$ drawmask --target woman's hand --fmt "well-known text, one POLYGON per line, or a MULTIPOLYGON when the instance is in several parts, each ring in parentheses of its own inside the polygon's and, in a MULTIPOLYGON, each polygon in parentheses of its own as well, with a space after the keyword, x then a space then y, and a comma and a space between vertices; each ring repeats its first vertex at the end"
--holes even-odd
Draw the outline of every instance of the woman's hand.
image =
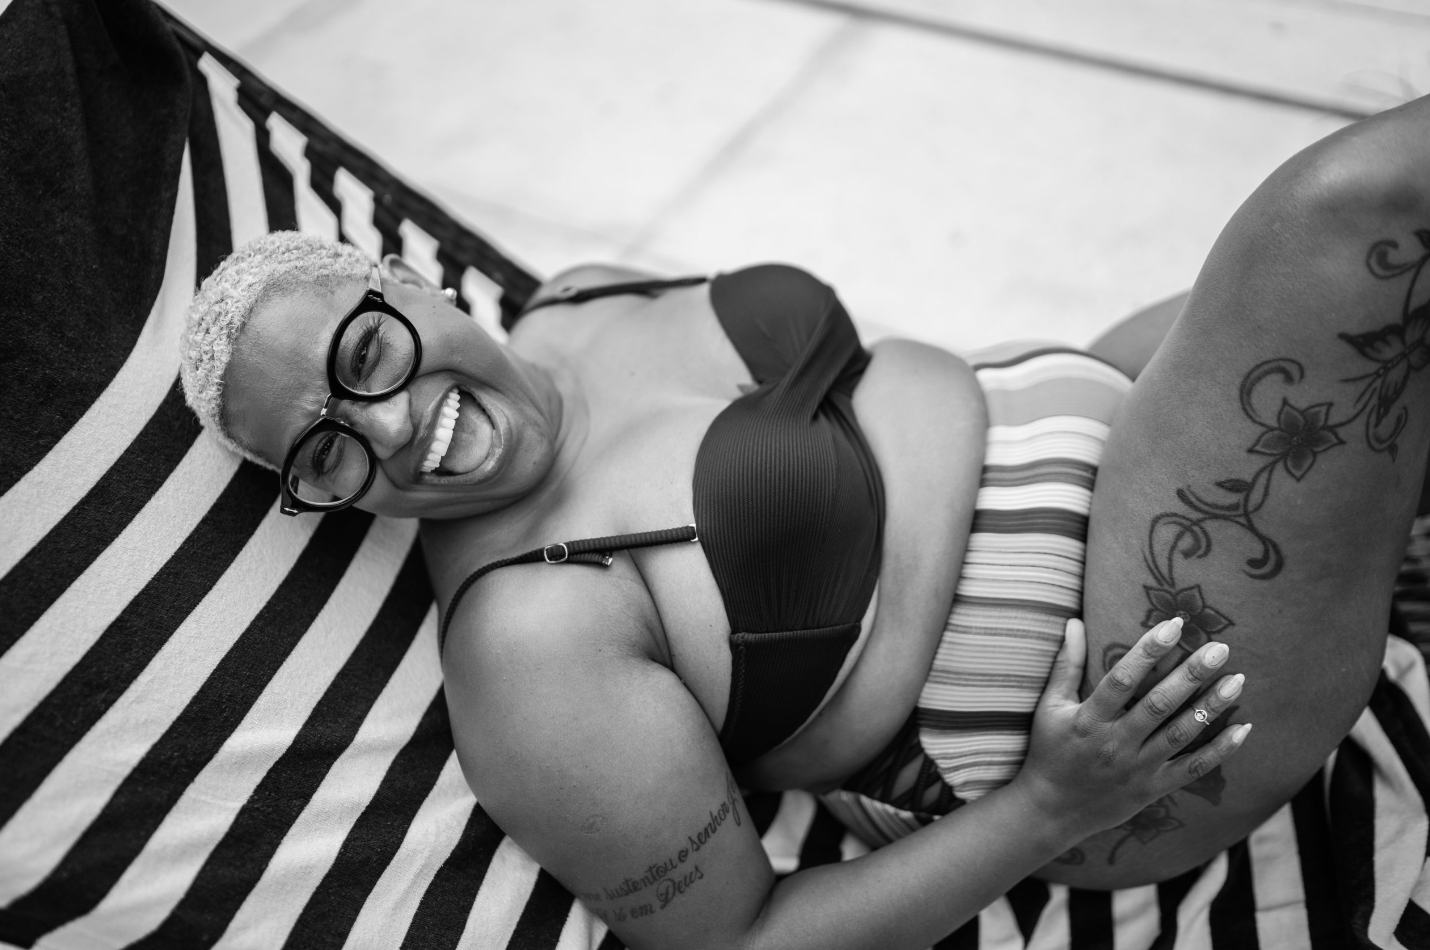
POLYGON ((1210 771, 1239 748, 1252 726, 1246 724, 1227 730, 1199 750, 1174 759, 1240 694, 1243 675, 1224 676, 1204 690, 1226 662, 1228 646, 1212 641, 1196 651, 1133 705, 1137 690, 1159 661, 1174 649, 1181 633, 1182 620, 1175 618, 1152 628, 1103 678, 1085 702, 1077 700, 1086 654, 1085 630, 1080 620, 1068 621, 1066 637, 1034 716, 1028 757, 1014 781, 1043 813, 1074 824, 1087 836, 1125 822, 1144 807, 1210 771), (1194 704, 1183 706, 1200 691, 1194 704))

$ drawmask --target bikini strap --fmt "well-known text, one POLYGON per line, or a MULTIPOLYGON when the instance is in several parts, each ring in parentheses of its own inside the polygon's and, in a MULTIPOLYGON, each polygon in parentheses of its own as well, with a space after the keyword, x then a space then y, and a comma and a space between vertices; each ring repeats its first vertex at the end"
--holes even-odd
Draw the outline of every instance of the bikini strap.
POLYGON ((485 575, 497 569, 512 565, 541 562, 552 564, 580 563, 608 567, 612 562, 616 551, 626 550, 684 542, 699 541, 696 525, 689 524, 680 527, 639 533, 591 538, 550 544, 516 555, 488 563, 467 576, 455 591, 439 627, 439 657, 442 653, 449 625, 459 603, 471 586, 485 575))
POLYGON ((574 285, 565 285, 556 289, 551 295, 529 303, 521 312, 523 316, 537 309, 558 304, 576 304, 603 297, 630 294, 652 295, 661 290, 700 285, 712 279, 706 275, 681 278, 639 281, 608 284, 582 288, 574 285))

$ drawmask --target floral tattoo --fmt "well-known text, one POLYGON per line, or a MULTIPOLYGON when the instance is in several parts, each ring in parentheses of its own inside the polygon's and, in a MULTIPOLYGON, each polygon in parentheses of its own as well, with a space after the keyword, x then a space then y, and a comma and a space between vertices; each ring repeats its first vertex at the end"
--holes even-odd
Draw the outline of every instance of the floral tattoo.
MULTIPOLYGON (((1107 864, 1115 864, 1120 850, 1130 841, 1147 844, 1164 834, 1184 827, 1184 823, 1175 814, 1179 796, 1189 794, 1200 798, 1214 806, 1219 805, 1227 782, 1219 766, 1210 770, 1172 794, 1162 797, 1127 821, 1111 830, 1122 833, 1108 852, 1107 864)), ((1208 743, 1230 726, 1240 706, 1234 705, 1227 709, 1190 744, 1183 754, 1188 753, 1208 743)))
POLYGON ((1255 365, 1240 385, 1240 406, 1245 416, 1262 430, 1246 452, 1265 458, 1248 477, 1225 478, 1214 483, 1220 498, 1186 486, 1176 492, 1184 509, 1164 512, 1152 518, 1143 560, 1154 582, 1143 587, 1150 606, 1142 621, 1145 628, 1178 615, 1184 620, 1182 646, 1188 653, 1235 624, 1232 619, 1209 604, 1199 584, 1179 585, 1176 568, 1181 561, 1208 557, 1213 547, 1208 525, 1225 524, 1239 529, 1255 540, 1259 551, 1245 561, 1245 574, 1256 580, 1276 578, 1285 564, 1281 548, 1257 520, 1279 478, 1288 477, 1299 483, 1310 473, 1319 455, 1348 443, 1342 433, 1361 421, 1367 446, 1394 459, 1409 410, 1399 403, 1411 374, 1430 364, 1430 299, 1415 305, 1417 285, 1430 260, 1430 228, 1414 232, 1423 249, 1416 257, 1399 260, 1400 244, 1392 239, 1374 243, 1365 262, 1372 275, 1386 281, 1412 273, 1399 320, 1369 333, 1338 335, 1376 368, 1341 382, 1360 384, 1353 405, 1338 419, 1332 401, 1299 406, 1284 397, 1273 418, 1258 407, 1255 397, 1266 381, 1276 378, 1292 387, 1304 379, 1304 366, 1294 359, 1271 359, 1255 365))
MULTIPOLYGON (((1367 333, 1337 335, 1374 367, 1340 382, 1358 385, 1354 401, 1343 411, 1330 401, 1299 405, 1284 397, 1275 412, 1266 412, 1266 400, 1257 398, 1270 380, 1291 388, 1301 383, 1306 371, 1299 361, 1287 358, 1270 359, 1251 367, 1241 382, 1239 394, 1241 412, 1261 430, 1246 451, 1257 458, 1255 470, 1244 476, 1220 479, 1212 489, 1179 488, 1176 495, 1181 507, 1155 515, 1150 523, 1143 559, 1152 582, 1143 584, 1148 608, 1141 622, 1145 629, 1177 616, 1183 619, 1179 648, 1184 656, 1235 626, 1235 620, 1211 604, 1201 585, 1178 578, 1178 566, 1189 560, 1206 558, 1213 552, 1212 525, 1229 527, 1252 539, 1254 552, 1244 563, 1244 573, 1254 580, 1269 580, 1280 574, 1285 564, 1284 552, 1258 519, 1275 486, 1287 478, 1300 483, 1310 474, 1319 455, 1348 444, 1347 437, 1360 427, 1366 446, 1395 460, 1410 410, 1400 402, 1411 375, 1430 365, 1430 300, 1420 282, 1430 263, 1430 228, 1413 232, 1421 248, 1408 254, 1395 239, 1375 241, 1366 258, 1367 269, 1378 280, 1395 280, 1410 275, 1399 320, 1367 333)), ((1117 829, 1124 832, 1107 857, 1113 864, 1122 846, 1132 840, 1145 844, 1184 825, 1175 815, 1176 796, 1166 796, 1117 829)), ((1218 805, 1225 780, 1218 767, 1182 790, 1218 805)), ((1103 650, 1104 669, 1110 668, 1129 647, 1112 643, 1103 650)))

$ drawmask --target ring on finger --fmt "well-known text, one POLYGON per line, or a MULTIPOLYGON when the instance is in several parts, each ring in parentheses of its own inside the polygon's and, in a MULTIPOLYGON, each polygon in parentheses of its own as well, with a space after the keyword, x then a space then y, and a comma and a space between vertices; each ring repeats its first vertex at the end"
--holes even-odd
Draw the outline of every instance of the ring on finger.
POLYGON ((1195 708, 1193 715, 1197 722, 1204 723, 1208 722, 1211 717, 1208 710, 1201 708, 1195 708))

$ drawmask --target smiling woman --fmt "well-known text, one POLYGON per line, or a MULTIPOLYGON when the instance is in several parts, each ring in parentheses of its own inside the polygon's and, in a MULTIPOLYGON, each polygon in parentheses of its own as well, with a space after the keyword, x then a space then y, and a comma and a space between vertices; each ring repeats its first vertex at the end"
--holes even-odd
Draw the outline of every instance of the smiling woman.
POLYGON ((206 281, 190 312, 184 383, 201 418, 244 454, 280 471, 285 493, 319 511, 355 504, 380 515, 421 517, 424 552, 442 613, 444 691, 463 774, 481 803, 514 839, 634 947, 929 947, 1029 874, 1080 887, 1135 887, 1183 875, 1243 838, 1305 786, 1365 709, 1384 656, 1391 587, 1430 448, 1423 347, 1430 210, 1430 102, 1418 102, 1329 138, 1278 169, 1229 223, 1164 345, 1143 354, 1136 386, 1092 355, 1055 349, 971 368, 951 353, 906 340, 864 348, 835 291, 808 273, 779 264, 671 281, 600 266, 569 271, 541 289, 503 346, 397 258, 380 269, 357 251, 295 234, 269 235, 238 251, 206 281), (852 827, 888 845, 860 859, 775 880, 735 786, 822 791, 852 827), (1257 719, 1257 755, 1236 757, 1257 719), (1403 353, 1371 346, 1393 335, 1403 353))
POLYGON ((190 404, 214 433, 245 457, 281 472, 285 512, 318 511, 345 507, 367 494, 387 510, 451 517, 476 514, 524 493, 549 464, 561 409, 542 376, 489 336, 441 294, 423 286, 399 258, 390 265, 416 285, 383 278, 378 268, 355 248, 292 232, 273 232, 237 251, 197 294, 185 338, 184 384, 190 404))

